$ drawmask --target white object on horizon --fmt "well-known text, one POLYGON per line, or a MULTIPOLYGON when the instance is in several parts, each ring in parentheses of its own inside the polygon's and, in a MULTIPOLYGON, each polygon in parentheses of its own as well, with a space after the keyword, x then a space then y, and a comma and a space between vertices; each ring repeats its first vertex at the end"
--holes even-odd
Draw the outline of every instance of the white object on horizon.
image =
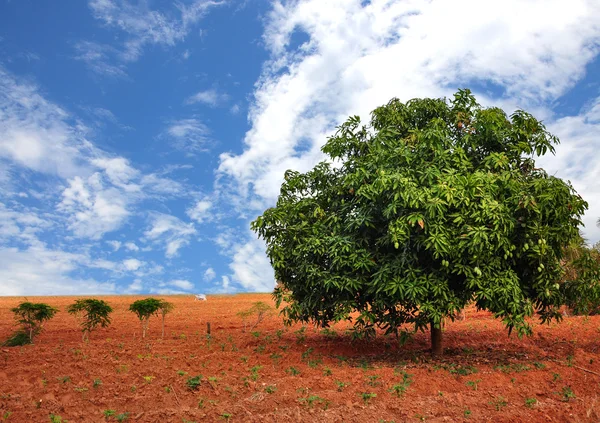
POLYGON ((195 300, 206 301, 207 299, 206 295, 204 294, 196 294, 195 296, 195 300))

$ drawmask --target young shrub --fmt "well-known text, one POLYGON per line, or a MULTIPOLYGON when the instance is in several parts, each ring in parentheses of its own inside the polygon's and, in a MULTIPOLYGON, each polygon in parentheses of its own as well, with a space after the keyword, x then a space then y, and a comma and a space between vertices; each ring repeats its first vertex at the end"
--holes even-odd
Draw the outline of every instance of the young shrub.
POLYGON ((244 332, 246 332, 247 319, 252 316, 256 316, 256 320, 254 324, 250 328, 251 332, 273 309, 267 304, 261 301, 255 302, 248 310, 238 312, 237 315, 243 319, 244 325, 244 332))
POLYGON ((142 326, 142 337, 145 338, 149 323, 150 317, 158 313, 162 305, 162 301, 154 298, 147 298, 145 299, 136 301, 130 305, 129 310, 136 314, 140 321, 142 326))
POLYGON ((107 327, 110 323, 109 315, 113 310, 104 300, 91 299, 79 299, 67 308, 67 312, 81 319, 81 324, 83 335, 82 339, 85 340, 89 339, 89 333, 98 326, 107 327))
POLYGON ((164 338, 165 328, 165 318, 166 314, 170 313, 174 308, 174 304, 171 303, 163 300, 161 300, 161 304, 159 308, 162 318, 162 338, 164 338))
MULTIPOLYGON (((40 333, 44 322, 50 320, 58 311, 58 309, 43 303, 38 303, 24 302, 15 307, 10 310, 15 314, 15 318, 22 327, 22 332, 28 335, 29 343, 33 343, 33 338, 40 333)), ((17 332, 11 339, 19 338, 19 339, 24 340, 23 336, 17 332)))

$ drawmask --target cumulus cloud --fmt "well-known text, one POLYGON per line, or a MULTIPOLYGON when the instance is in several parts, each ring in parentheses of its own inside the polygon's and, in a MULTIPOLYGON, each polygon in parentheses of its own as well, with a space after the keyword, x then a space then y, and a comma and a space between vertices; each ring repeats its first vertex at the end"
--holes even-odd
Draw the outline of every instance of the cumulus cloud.
POLYGON ((197 201, 191 208, 187 209, 186 214, 193 220, 199 223, 202 223, 213 219, 213 213, 211 210, 213 207, 213 202, 207 199, 203 199, 197 201))
POLYGON ((168 285, 181 289, 185 291, 190 291, 194 289, 194 284, 186 280, 182 280, 178 279, 179 280, 173 280, 169 282, 168 281, 168 285))
POLYGON ((124 245, 124 246, 127 250, 136 252, 139 251, 139 248, 135 243, 131 242, 126 242, 124 245))
POLYGON ((123 261, 123 265, 127 271, 135 271, 139 269, 143 266, 144 263, 139 260, 135 259, 127 259, 123 261))
POLYGON ((117 291, 114 283, 99 282, 89 278, 80 278, 74 275, 81 263, 89 259, 84 255, 70 253, 58 250, 50 250, 40 245, 23 250, 16 248, 0 248, 0 273, 2 277, 2 283, 0 283, 0 296, 48 295, 54 295, 113 294, 117 291))
POLYGON ((119 241, 114 240, 110 240, 105 242, 110 245, 113 249, 114 251, 118 251, 120 248, 122 243, 119 241))
POLYGON ((145 237, 154 242, 164 244, 166 258, 171 258, 177 255, 179 249, 189 244, 191 238, 197 232, 192 223, 185 223, 176 217, 171 215, 156 212, 152 212, 150 216, 150 226, 148 230, 144 232, 145 237))
POLYGON ((216 273, 213 268, 210 268, 210 267, 204 272, 203 277, 203 279, 208 282, 214 280, 215 276, 216 278, 216 273))

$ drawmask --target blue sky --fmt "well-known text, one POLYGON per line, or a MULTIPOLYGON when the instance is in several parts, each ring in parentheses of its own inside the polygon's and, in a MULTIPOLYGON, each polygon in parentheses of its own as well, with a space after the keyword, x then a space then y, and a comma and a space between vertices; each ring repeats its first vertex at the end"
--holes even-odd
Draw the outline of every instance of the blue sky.
POLYGON ((391 98, 448 97, 458 88, 470 87, 483 104, 503 107, 508 113, 521 107, 536 114, 562 141, 555 156, 538 160, 549 172, 570 180, 590 204, 584 232, 591 243, 600 240, 600 230, 594 223, 600 213, 600 4, 594 0, 431 1, 409 0, 299 0, 295 1, 229 0, 97 0, 49 2, 0 0, 0 295, 268 291, 275 285, 263 245, 248 228, 251 220, 275 202, 285 169, 308 170, 323 158, 320 148, 330 133, 351 114, 363 116, 391 98))

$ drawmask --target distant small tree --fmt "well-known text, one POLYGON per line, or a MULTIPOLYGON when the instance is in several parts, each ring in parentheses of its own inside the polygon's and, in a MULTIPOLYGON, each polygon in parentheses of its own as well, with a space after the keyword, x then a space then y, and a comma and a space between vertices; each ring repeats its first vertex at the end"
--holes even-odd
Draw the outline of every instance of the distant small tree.
POLYGON ((158 299, 152 298, 148 298, 136 301, 130 305, 129 310, 136 314, 140 320, 142 327, 142 337, 145 338, 149 323, 149 320, 152 315, 157 315, 160 309, 161 309, 162 301, 158 299))
POLYGON ((81 318, 81 325, 83 333, 83 340, 89 339, 89 333, 98 326, 107 327, 110 323, 109 315, 113 310, 104 300, 91 299, 79 299, 67 308, 67 312, 81 318))
POLYGON ((15 318, 22 327, 24 332, 28 334, 30 343, 33 343, 33 338, 40 333, 44 322, 50 320, 58 311, 58 309, 43 303, 38 303, 24 302, 15 307, 10 310, 15 314, 15 318))
POLYGON ((255 302, 248 310, 238 312, 237 315, 243 319, 244 325, 244 333, 246 330, 246 322, 248 318, 252 316, 256 316, 256 322, 251 326, 250 330, 254 329, 269 313, 271 313, 272 309, 269 305, 261 301, 255 302))
POLYGON ((161 300, 160 311, 162 318, 162 338, 164 338, 165 328, 165 318, 166 314, 170 313, 174 308, 174 304, 171 303, 163 300, 161 300))

